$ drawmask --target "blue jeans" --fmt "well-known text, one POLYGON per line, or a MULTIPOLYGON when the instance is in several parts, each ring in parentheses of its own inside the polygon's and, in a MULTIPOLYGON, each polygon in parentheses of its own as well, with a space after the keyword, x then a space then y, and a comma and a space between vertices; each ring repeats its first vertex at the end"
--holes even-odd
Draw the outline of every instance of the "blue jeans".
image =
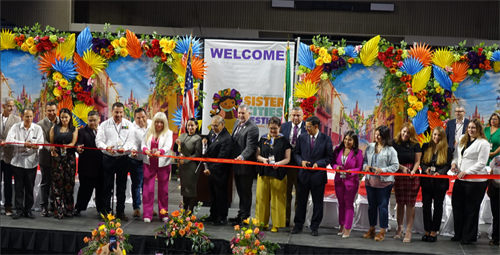
POLYGON ((368 209, 369 221, 369 225, 373 227, 377 225, 377 212, 379 215, 379 228, 388 228, 388 206, 391 194, 391 189, 392 191, 393 184, 392 184, 384 188, 374 188, 366 185, 367 196, 369 208, 368 209))
POLYGON ((141 203, 141 191, 143 187, 143 161, 139 161, 131 158, 129 158, 129 170, 131 178, 132 183, 131 185, 133 204, 133 209, 140 209, 141 203))

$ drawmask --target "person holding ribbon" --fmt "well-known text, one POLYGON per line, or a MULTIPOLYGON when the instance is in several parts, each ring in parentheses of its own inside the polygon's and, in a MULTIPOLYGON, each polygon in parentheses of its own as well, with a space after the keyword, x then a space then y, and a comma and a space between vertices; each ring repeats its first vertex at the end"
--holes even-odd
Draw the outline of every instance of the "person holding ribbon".
POLYGON ((488 122, 488 126, 484 129, 484 131, 486 138, 490 144, 491 149, 489 155, 488 163, 486 164, 489 164, 494 157, 500 155, 500 132, 497 132, 499 127, 500 119, 500 114, 496 112, 494 112, 490 117, 488 122))
MULTIPOLYGON (((415 206, 416 200, 420 187, 419 177, 409 176, 395 176, 394 188, 397 206, 397 218, 398 228, 394 237, 396 239, 401 238, 403 230, 403 222, 405 218, 405 208, 406 210, 406 214, 407 228, 403 242, 407 243, 411 241, 412 230, 415 214, 415 206)), ((397 153, 399 165, 398 173, 411 174, 419 173, 419 169, 422 152, 414 126, 409 121, 403 124, 401 129, 392 143, 397 153)))
MULTIPOLYGON (((435 242, 437 239, 437 233, 440 229, 443 212, 443 203, 447 191, 449 187, 449 179, 427 178, 420 178, 420 184, 422 188, 423 216, 425 233, 421 240, 425 242, 435 242), (434 207, 432 204, 434 199, 434 207)), ((423 172, 424 173, 430 176, 445 175, 451 167, 451 164, 453 156, 452 149, 448 145, 444 128, 438 126, 434 128, 430 142, 423 144, 422 148, 423 154, 420 166, 423 172)))
POLYGON ((289 163, 291 156, 291 151, 292 147, 286 138, 279 132, 281 124, 281 120, 274 116, 270 118, 268 123, 269 133, 261 137, 259 144, 256 150, 256 158, 258 162, 274 165, 272 166, 257 166, 258 177, 257 181, 255 218, 268 227, 270 213, 273 225, 271 232, 278 232, 278 229, 286 226, 286 215, 281 212, 286 209, 287 169, 279 167, 279 165, 285 165, 289 163))
POLYGON ((375 129, 375 142, 368 145, 365 152, 363 166, 364 171, 371 173, 366 175, 366 188, 369 208, 368 209, 370 229, 363 236, 365 239, 374 238, 375 241, 381 241, 385 239, 386 228, 388 227, 389 216, 388 213, 388 206, 394 181, 394 175, 379 175, 382 173, 393 173, 397 171, 399 166, 397 152, 392 146, 390 138, 390 130, 386 125, 381 125, 375 129), (375 227, 377 224, 377 214, 379 214, 379 222, 380 230, 379 234, 375 234, 375 227))
POLYGON ((116 193, 117 199, 116 212, 116 216, 123 221, 128 221, 128 217, 124 214, 125 204, 125 195, 128 171, 128 158, 124 146, 128 139, 132 139, 133 129, 132 122, 123 118, 124 112, 124 106, 121 102, 117 102, 112 105, 112 115, 113 117, 103 122, 97 132, 96 139, 96 143, 97 147, 103 150, 104 187, 104 210, 108 213, 112 213, 111 202, 111 198, 114 193, 115 173, 116 175, 116 193))
MULTIPOLYGON (((168 127, 168 120, 164 112, 157 112, 154 116, 152 122, 153 123, 149 128, 141 145, 143 153, 147 156, 144 159, 144 165, 143 208, 143 220, 148 223, 152 221, 153 213, 156 176, 158 179, 158 208, 160 212, 163 209, 168 210, 168 194, 169 180, 171 168, 171 158, 167 157, 158 157, 162 155, 169 155, 172 147, 173 133, 168 127)), ((168 214, 160 214, 160 219, 164 221, 168 220, 168 214)))
POLYGON ((52 186, 51 190, 54 212, 54 217, 58 219, 62 219, 65 217, 72 217, 74 212, 74 192, 76 168, 75 148, 68 148, 65 146, 75 146, 78 136, 78 131, 73 125, 72 114, 70 110, 66 108, 62 108, 59 112, 59 123, 53 126, 50 131, 50 143, 52 144, 61 145, 57 147, 51 145, 51 156, 53 157, 52 166, 52 186))
MULTIPOLYGON (((193 211, 195 206, 197 205, 197 186, 199 174, 198 170, 199 166, 196 161, 194 161, 187 159, 179 159, 179 170, 181 186, 181 194, 183 197, 184 209, 193 211)), ((178 151, 182 157, 201 157, 202 149, 202 140, 198 133, 198 121, 194 118, 189 118, 186 124, 185 133, 182 133, 178 139, 175 140, 178 147, 178 151)))
POLYGON ((342 235, 342 238, 349 238, 352 226, 354 214, 354 200, 358 191, 359 183, 359 178, 358 174, 348 173, 351 171, 362 171, 363 163, 363 152, 359 149, 358 136, 354 131, 347 131, 341 144, 334 150, 333 157, 334 161, 332 167, 334 169, 341 170, 345 170, 348 172, 336 172, 335 177, 335 191, 338 201, 338 218, 340 226, 338 235, 342 235))
POLYGON ((458 140, 460 141, 454 155, 451 168, 451 172, 457 174, 458 179, 455 181, 452 195, 452 202, 454 221, 454 227, 455 235, 451 241, 459 241, 463 244, 470 244, 477 241, 478 224, 480 208, 481 203, 484 197, 488 182, 487 179, 462 179, 467 175, 487 175, 486 164, 488 160, 490 149, 490 145, 485 136, 480 120, 472 119, 467 126, 467 132, 458 140))

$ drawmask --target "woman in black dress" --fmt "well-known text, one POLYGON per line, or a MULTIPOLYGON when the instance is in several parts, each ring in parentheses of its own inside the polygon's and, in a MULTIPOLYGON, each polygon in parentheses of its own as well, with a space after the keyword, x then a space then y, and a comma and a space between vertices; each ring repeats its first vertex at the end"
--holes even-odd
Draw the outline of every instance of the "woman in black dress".
MULTIPOLYGON (((57 147, 51 147, 51 154, 53 158, 51 195, 54 202, 54 214, 55 218, 62 219, 65 217, 72 217, 74 212, 74 190, 76 169, 75 148, 57 147)), ((50 143, 66 146, 74 146, 77 140, 78 131, 73 125, 72 114, 70 110, 66 108, 62 108, 59 113, 60 122, 52 127, 50 131, 50 143)))

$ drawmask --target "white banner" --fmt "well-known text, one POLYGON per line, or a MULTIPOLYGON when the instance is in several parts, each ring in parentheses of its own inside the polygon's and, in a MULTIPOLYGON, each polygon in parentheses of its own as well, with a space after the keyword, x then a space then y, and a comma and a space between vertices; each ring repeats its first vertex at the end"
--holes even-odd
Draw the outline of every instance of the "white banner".
MULTIPOLYGON (((237 105, 246 104, 250 106, 251 117, 259 127, 261 135, 268 132, 267 125, 270 117, 275 116, 281 118, 284 104, 283 103, 286 62, 286 52, 287 42, 255 41, 211 40, 205 40, 205 60, 208 66, 204 80, 204 90, 207 94, 203 104, 203 126, 202 133, 207 135, 211 121, 211 117, 217 114, 224 117, 227 129, 230 133, 237 118, 237 105)), ((293 75, 294 59, 294 44, 293 40, 290 44, 290 74, 293 75)))

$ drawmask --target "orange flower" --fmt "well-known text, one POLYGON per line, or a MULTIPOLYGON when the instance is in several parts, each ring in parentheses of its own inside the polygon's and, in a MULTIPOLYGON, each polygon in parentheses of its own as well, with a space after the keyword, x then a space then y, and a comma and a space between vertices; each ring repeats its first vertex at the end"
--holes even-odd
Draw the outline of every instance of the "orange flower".
POLYGON ((491 65, 485 65, 485 70, 491 70, 492 69, 491 65))
POLYGON ((144 50, 148 51, 150 49, 148 45, 146 44, 144 44, 144 48, 143 46, 144 50))
POLYGON ((485 65, 481 63, 480 65, 479 63, 479 68, 484 69, 485 67, 485 65))
POLYGON ((201 231, 204 227, 203 222, 202 224, 201 221, 198 225, 198 227, 201 231))
POLYGON ((461 60, 465 60, 465 56, 461 56, 460 59, 461 60))
POLYGON ((101 48, 100 53, 101 55, 105 55, 106 53, 105 49, 103 48, 101 48))
POLYGON ((111 57, 112 56, 108 53, 106 53, 105 56, 106 59, 110 59, 111 57))
POLYGON ((86 237, 82 240, 84 240, 84 243, 88 243, 90 241, 88 237, 86 237))
POLYGON ((184 229, 180 229, 179 232, 180 235, 183 236, 185 235, 185 230, 184 229))
POLYGON ((179 212, 180 211, 174 211, 172 214, 173 217, 176 217, 180 215, 179 212))
POLYGON ((407 75, 407 79, 409 82, 412 78, 412 76, 411 75, 407 75))
POLYGON ((398 49, 397 52, 398 55, 400 55, 404 52, 403 51, 402 49, 398 49))
POLYGON ((406 82, 406 76, 403 76, 400 78, 401 82, 406 82))
POLYGON ((401 55, 397 55, 395 58, 396 61, 400 61, 402 59, 401 55))
POLYGON ((14 39, 15 39, 16 43, 19 41, 19 37, 16 36, 14 39))
POLYGON ((260 245, 260 241, 259 240, 255 240, 254 244, 255 246, 259 246, 260 245))
POLYGON ((332 55, 337 55, 338 53, 338 49, 333 49, 332 51, 332 55))
POLYGON ((314 52, 315 50, 315 45, 310 45, 309 50, 310 48, 310 51, 314 52))
POLYGON ((492 64, 491 63, 489 60, 485 60, 484 62, 485 66, 488 65, 492 64))
POLYGON ((337 61, 338 60, 338 56, 336 56, 332 55, 332 61, 337 61))
POLYGON ((318 54, 320 50, 319 46, 318 48, 315 48, 314 53, 317 54, 318 54))
POLYGON ((252 238, 251 237, 251 234, 247 233, 246 235, 245 233, 245 238, 248 239, 252 238))
POLYGON ((195 235, 198 235, 198 230, 196 229, 194 229, 193 232, 195 235))
POLYGON ((22 41, 18 41, 17 44, 20 48, 21 47, 23 43, 22 41))
POLYGON ((58 42, 56 42, 52 44, 55 49, 58 45, 58 42))
POLYGON ((427 99, 425 98, 427 97, 422 97, 421 99, 422 103, 425 103, 427 99))
POLYGON ((396 69, 394 68, 390 68, 390 73, 392 74, 396 73, 396 69))
POLYGON ((392 64, 392 68, 396 68, 397 66, 397 62, 393 62, 392 64))
MULTIPOLYGON (((112 220, 110 223, 111 228, 112 226, 113 228, 115 224, 112 220)), ((76 87, 75 86, 75 88, 76 88, 76 87)))
POLYGON ((121 228, 117 228, 116 230, 116 234, 118 235, 122 235, 123 234, 123 230, 121 228))
POLYGON ((187 227, 191 228, 192 226, 192 222, 188 222, 187 227))
POLYGON ((104 231, 100 231, 100 235, 101 237, 105 237, 106 236, 106 232, 104 231))
POLYGON ((121 223, 119 222, 117 222, 116 225, 117 228, 121 227, 121 223))
POLYGON ((239 225, 235 225, 234 228, 235 231, 239 231, 240 230, 240 226, 239 225))
POLYGON ((171 237, 175 236, 175 231, 172 231, 171 233, 171 237))
POLYGON ((196 218, 195 214, 194 216, 193 214, 191 217, 191 220, 195 220, 196 218))
POLYGON ((102 248, 100 247, 96 250, 96 254, 99 254, 97 255, 101 254, 102 250, 102 248))
POLYGON ((254 230, 254 234, 258 234, 260 230, 258 229, 260 228, 255 228, 254 230))
POLYGON ((164 215, 168 213, 165 209, 161 209, 160 212, 160 214, 164 215))
POLYGON ((98 233, 98 232, 95 228, 92 232, 92 236, 96 236, 98 233))
POLYGON ((112 45, 111 44, 107 46, 109 47, 107 47, 109 51, 114 51, 114 49, 112 45))
POLYGON ((263 245, 262 245, 258 248, 262 251, 265 250, 265 246, 263 245))
POLYGON ((351 64, 354 63, 354 58, 349 58, 347 62, 351 64))
POLYGON ((412 87, 410 82, 407 82, 405 83, 408 88, 411 88, 412 87))
POLYGON ((115 54, 115 51, 113 50, 108 53, 111 55, 112 58, 115 54))
POLYGON ((20 40, 23 41, 25 40, 25 35, 23 34, 20 35, 20 40))

